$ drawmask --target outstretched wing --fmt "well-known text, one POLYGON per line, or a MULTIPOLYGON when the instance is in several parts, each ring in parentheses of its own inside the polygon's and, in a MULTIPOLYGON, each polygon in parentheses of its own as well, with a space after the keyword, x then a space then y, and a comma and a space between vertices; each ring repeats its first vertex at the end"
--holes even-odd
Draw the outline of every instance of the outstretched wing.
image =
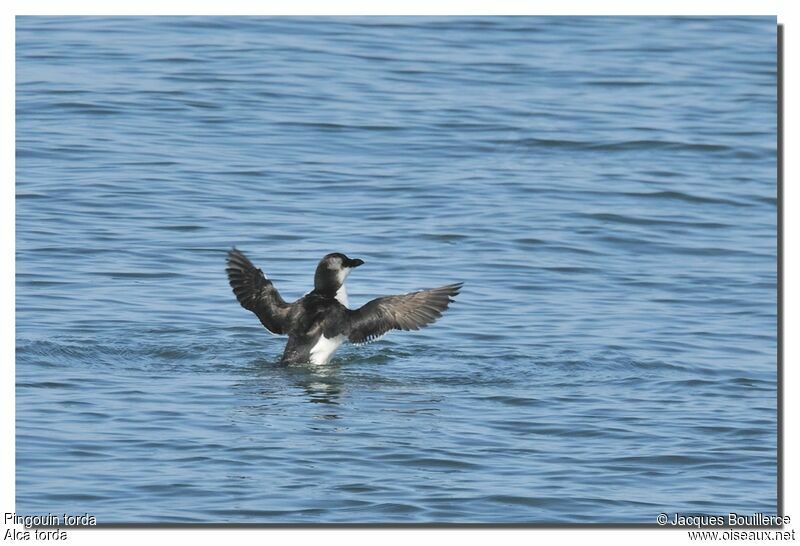
POLYGON ((450 299, 458 294, 464 283, 457 283, 438 288, 419 291, 401 295, 383 297, 372 300, 357 310, 349 311, 347 334, 349 341, 353 343, 365 343, 376 340, 390 330, 417 330, 436 321, 454 300, 450 299))
POLYGON ((266 278, 262 271, 254 266, 242 252, 235 248, 228 252, 226 273, 234 293, 242 306, 256 314, 264 326, 270 331, 276 334, 285 334, 288 329, 288 317, 290 306, 282 298, 270 280, 266 278))

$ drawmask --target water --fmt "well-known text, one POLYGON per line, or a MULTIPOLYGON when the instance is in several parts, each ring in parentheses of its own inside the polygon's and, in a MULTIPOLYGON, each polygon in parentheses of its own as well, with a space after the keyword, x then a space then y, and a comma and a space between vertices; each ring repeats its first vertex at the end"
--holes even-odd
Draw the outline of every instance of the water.
POLYGON ((450 18, 426 19, 166 18, 22 18, 17 19, 16 445, 17 513, 93 513, 100 522, 312 523, 316 522, 653 523, 658 512, 744 513, 776 511, 776 22, 774 18, 450 18), (378 296, 464 280, 465 289, 441 321, 419 333, 396 332, 367 347, 344 346, 327 368, 277 366, 285 340, 270 335, 235 300, 224 275, 224 251, 235 245, 246 252, 289 300, 309 291, 318 258, 335 250, 367 261, 348 280, 351 307, 378 296))

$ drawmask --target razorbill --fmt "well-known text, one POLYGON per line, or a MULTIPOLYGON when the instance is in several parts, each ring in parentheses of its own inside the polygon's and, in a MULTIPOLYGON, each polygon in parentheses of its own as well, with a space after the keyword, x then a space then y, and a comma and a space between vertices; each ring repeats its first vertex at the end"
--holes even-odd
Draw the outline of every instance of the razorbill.
POLYGON ((326 364, 340 345, 346 341, 356 344, 368 343, 381 337, 390 330, 417 330, 437 320, 459 292, 463 283, 457 283, 437 288, 377 298, 357 309, 348 309, 345 281, 351 271, 365 262, 360 259, 351 259, 340 253, 332 253, 323 257, 316 268, 313 290, 293 303, 285 302, 271 281, 241 252, 235 248, 228 252, 226 273, 233 291, 242 307, 253 312, 271 333, 290 336, 282 357, 281 363, 303 363, 326 364))

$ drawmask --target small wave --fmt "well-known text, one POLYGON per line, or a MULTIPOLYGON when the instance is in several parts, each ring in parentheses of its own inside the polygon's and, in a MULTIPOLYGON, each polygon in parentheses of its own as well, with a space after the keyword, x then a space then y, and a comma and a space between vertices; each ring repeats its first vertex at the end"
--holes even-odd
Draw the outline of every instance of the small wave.
POLYGON ((545 270, 557 273, 572 274, 593 274, 599 271, 597 268, 588 267, 570 266, 555 266, 551 267, 544 267, 545 270))
POLYGON ((491 495, 480 498, 487 502, 509 505, 518 505, 528 507, 552 507, 556 504, 567 503, 566 499, 562 499, 544 496, 540 497, 512 495, 491 495))
POLYGON ((75 383, 66 382, 50 381, 40 381, 38 382, 19 382, 15 385, 19 388, 33 388, 56 389, 61 389, 74 388, 80 386, 75 383))
POLYGON ((729 146, 716 144, 704 143, 691 143, 671 141, 653 140, 632 140, 620 142, 595 144, 591 148, 595 150, 605 151, 626 150, 669 150, 692 151, 715 152, 727 152, 732 150, 729 146))
POLYGON ((93 103, 72 101, 65 101, 63 102, 58 102, 48 105, 48 109, 66 110, 81 114, 95 115, 104 116, 120 114, 124 112, 122 109, 116 108, 110 106, 93 103))
POLYGON ((528 398, 506 395, 493 395, 482 398, 485 400, 492 402, 498 402, 505 405, 524 407, 533 407, 545 405, 546 402, 537 398, 528 398))
POLYGON ((584 85, 604 87, 645 87, 649 86, 662 85, 660 82, 643 80, 592 80, 583 82, 584 85))
POLYGON ((718 204, 736 206, 748 206, 738 201, 716 197, 710 197, 700 196, 683 192, 675 191, 657 191, 655 192, 626 192, 622 194, 637 198, 663 200, 675 200, 689 203, 702 204, 718 204))
POLYGON ((546 244, 546 240, 535 238, 526 237, 514 239, 514 242, 522 246, 536 246, 546 244))
POLYGON ((158 229, 169 231, 188 232, 200 231, 206 229, 206 226, 194 225, 166 225, 164 226, 157 226, 157 230, 158 229))
POLYGON ((182 56, 172 56, 168 57, 158 57, 146 59, 145 58, 144 62, 154 63, 175 64, 201 64, 207 61, 203 59, 194 57, 182 56))
POLYGON ((139 271, 135 272, 129 271, 117 271, 113 272, 93 271, 92 275, 121 279, 159 279, 176 278, 181 276, 180 274, 166 271, 154 273, 139 271))
POLYGON ((563 149, 578 151, 598 151, 602 152, 625 151, 650 151, 657 150, 695 152, 708 152, 723 153, 742 152, 726 145, 709 143, 690 143, 677 141, 657 140, 633 140, 614 142, 579 141, 564 139, 551 139, 530 137, 513 140, 490 140, 490 144, 505 146, 518 146, 536 148, 563 149))
POLYGON ((578 213, 579 216, 605 222, 642 226, 672 226, 692 228, 715 229, 722 229, 732 227, 728 224, 716 222, 688 221, 669 220, 661 218, 649 218, 639 217, 610 213, 578 213))
POLYGON ((352 124, 345 124, 325 122, 312 122, 290 121, 284 121, 279 124, 286 127, 298 127, 312 129, 317 129, 325 131, 375 131, 379 132, 398 131, 405 129, 397 125, 352 124))
POLYGON ((423 234, 423 237, 430 240, 452 243, 459 241, 464 240, 469 238, 469 236, 461 234, 449 233, 435 234, 437 233, 430 233, 428 234, 423 234))

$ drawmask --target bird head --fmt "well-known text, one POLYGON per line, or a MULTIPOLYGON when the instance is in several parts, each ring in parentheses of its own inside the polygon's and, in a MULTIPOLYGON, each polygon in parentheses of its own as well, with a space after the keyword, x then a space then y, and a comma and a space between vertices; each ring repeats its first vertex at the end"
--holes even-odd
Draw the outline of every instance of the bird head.
POLYGON ((335 293, 344 283, 346 278, 353 269, 365 263, 362 259, 352 259, 341 253, 331 253, 322 258, 317 267, 315 274, 315 290, 322 292, 331 292, 335 293))

